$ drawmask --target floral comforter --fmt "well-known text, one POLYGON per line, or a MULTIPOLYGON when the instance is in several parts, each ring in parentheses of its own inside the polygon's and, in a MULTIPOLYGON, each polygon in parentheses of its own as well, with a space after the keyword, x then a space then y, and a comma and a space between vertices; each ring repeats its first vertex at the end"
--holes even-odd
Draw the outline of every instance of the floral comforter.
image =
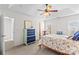
POLYGON ((71 54, 72 55, 79 54, 79 41, 74 41, 69 39, 63 38, 51 38, 45 37, 41 39, 40 43, 50 48, 60 52, 62 53, 71 54))

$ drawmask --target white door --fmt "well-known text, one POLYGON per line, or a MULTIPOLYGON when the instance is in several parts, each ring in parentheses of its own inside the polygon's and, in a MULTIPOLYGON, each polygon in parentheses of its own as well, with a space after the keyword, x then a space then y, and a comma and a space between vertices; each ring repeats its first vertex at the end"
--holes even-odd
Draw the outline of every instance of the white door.
POLYGON ((14 25, 13 27, 14 23, 14 19, 13 18, 5 17, 4 18, 4 34, 5 36, 4 41, 9 41, 13 40, 13 29, 14 25))
POLYGON ((5 54, 4 46, 3 37, 3 16, 0 16, 0 54, 5 54))

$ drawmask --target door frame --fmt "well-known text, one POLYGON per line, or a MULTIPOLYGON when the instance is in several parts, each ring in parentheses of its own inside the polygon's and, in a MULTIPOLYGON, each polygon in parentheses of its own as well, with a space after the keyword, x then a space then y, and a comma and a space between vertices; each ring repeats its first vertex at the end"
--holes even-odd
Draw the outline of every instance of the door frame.
POLYGON ((1 26, 0 31, 0 35, 1 39, 0 37, 1 43, 0 41, 1 47, 1 51, 3 56, 5 53, 5 48, 4 37, 3 33, 4 29, 3 25, 4 26, 3 22, 4 24, 4 20, 3 15, 0 15, 0 28, 1 26))

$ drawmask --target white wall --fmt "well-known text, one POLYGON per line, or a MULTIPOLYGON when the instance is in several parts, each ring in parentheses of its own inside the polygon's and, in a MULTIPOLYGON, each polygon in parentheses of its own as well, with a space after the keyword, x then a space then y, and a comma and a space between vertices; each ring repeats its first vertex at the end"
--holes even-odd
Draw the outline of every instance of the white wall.
POLYGON ((40 20, 39 18, 34 20, 34 18, 29 17, 25 15, 23 15, 19 13, 14 12, 6 10, 2 10, 1 8, 0 12, 5 16, 11 17, 15 19, 14 24, 14 45, 16 46, 22 44, 23 44, 23 34, 24 24, 24 20, 32 20, 33 22, 33 24, 36 30, 36 35, 38 40, 39 36, 39 30, 38 32, 39 28, 38 30, 39 26, 38 28, 39 24, 38 26, 39 22, 40 21, 35 21, 39 19, 40 20))
POLYGON ((67 35, 69 35, 68 25, 69 21, 71 21, 76 20, 74 21, 79 20, 79 14, 75 14, 75 15, 68 16, 55 18, 53 19, 45 20, 45 29, 47 24, 51 24, 51 32, 53 33, 57 33, 55 32, 60 30, 65 32, 64 33, 67 35))

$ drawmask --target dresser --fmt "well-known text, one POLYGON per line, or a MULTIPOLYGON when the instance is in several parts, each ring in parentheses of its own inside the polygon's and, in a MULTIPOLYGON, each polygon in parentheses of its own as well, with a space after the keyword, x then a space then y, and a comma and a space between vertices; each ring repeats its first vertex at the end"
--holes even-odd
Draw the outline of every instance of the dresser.
POLYGON ((24 42, 27 46, 27 44, 31 44, 31 43, 35 42, 36 38, 35 33, 35 29, 24 29, 24 42))

